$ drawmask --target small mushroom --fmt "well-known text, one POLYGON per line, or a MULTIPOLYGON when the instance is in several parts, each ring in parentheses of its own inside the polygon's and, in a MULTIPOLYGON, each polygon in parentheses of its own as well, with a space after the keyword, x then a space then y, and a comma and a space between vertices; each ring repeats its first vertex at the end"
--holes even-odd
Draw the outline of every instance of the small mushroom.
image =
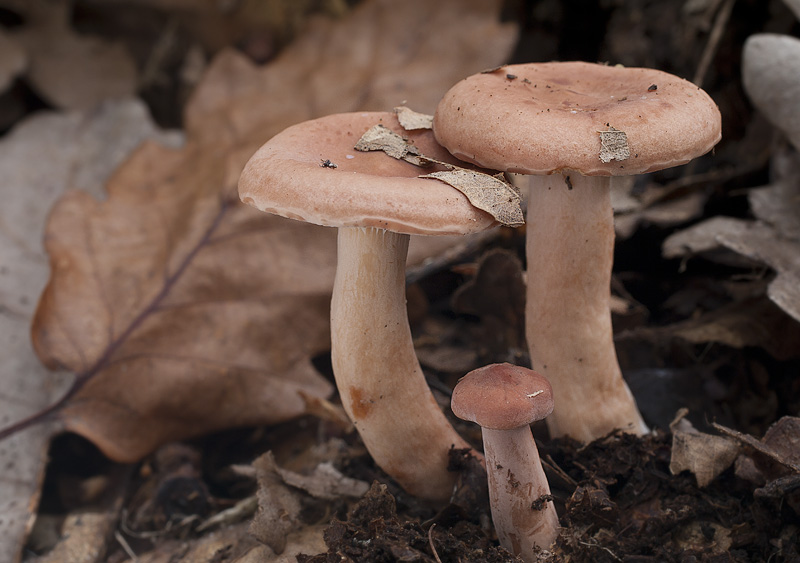
POLYGON ((551 381, 557 406, 547 423, 552 436, 567 435, 587 443, 615 429, 640 434, 648 431, 622 375, 615 352, 609 304, 615 233, 610 195, 611 176, 640 174, 680 165, 711 150, 721 137, 721 116, 715 103, 704 91, 684 79, 656 70, 574 62, 508 65, 502 73, 478 74, 464 79, 447 92, 436 109, 433 126, 436 139, 458 158, 489 168, 528 175, 530 191, 527 220, 527 279, 526 332, 533 366, 551 381), (511 83, 504 78, 506 71, 521 78, 511 83))
POLYGON ((496 532, 501 545, 527 562, 536 561, 535 548, 548 549, 558 536, 558 519, 530 426, 533 422, 544 419, 552 412, 554 403, 550 384, 543 376, 531 370, 506 363, 489 365, 470 372, 457 383, 452 395, 451 406, 455 416, 481 425, 488 479, 491 510, 496 532))
POLYGON ((425 155, 454 164, 460 163, 436 143, 430 130, 403 131, 394 112, 335 114, 289 127, 262 146, 248 162, 239 181, 241 200, 263 211, 293 219, 339 228, 337 269, 332 298, 331 321, 333 370, 343 406, 377 464, 408 492, 427 499, 446 500, 451 495, 456 475, 447 471, 449 448, 469 448, 448 422, 429 389, 414 350, 406 311, 405 266, 410 234, 436 235, 469 234, 496 226, 494 218, 472 206, 464 195, 440 181, 416 177, 426 171, 380 152, 356 152, 353 147, 365 131, 379 123, 409 138, 425 155), (337 163, 335 168, 319 166, 326 160, 337 163))

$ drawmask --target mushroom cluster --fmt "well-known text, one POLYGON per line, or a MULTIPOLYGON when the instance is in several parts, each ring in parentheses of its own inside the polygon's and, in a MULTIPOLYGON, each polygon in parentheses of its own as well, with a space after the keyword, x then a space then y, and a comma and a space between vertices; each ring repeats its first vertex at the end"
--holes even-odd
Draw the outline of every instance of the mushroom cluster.
POLYGON ((443 182, 421 178, 423 172, 414 164, 379 153, 353 150, 363 133, 379 124, 404 136, 430 163, 463 166, 465 161, 485 168, 527 175, 530 186, 527 235, 528 284, 526 314, 527 339, 536 372, 507 364, 487 366, 462 377, 452 396, 454 414, 482 425, 494 521, 501 544, 530 562, 537 548, 547 549, 556 537, 558 522, 529 425, 555 411, 546 419, 552 436, 568 435, 587 442, 616 429, 643 434, 647 429, 621 373, 614 348, 609 305, 614 232, 610 177, 645 173, 683 164, 710 150, 720 139, 720 113, 709 95, 687 81, 659 71, 573 62, 513 65, 469 77, 453 87, 439 103, 431 129, 404 131, 393 112, 337 114, 292 126, 271 139, 248 162, 239 182, 240 199, 260 210, 293 219, 339 228, 337 270, 331 305, 332 364, 342 403, 376 463, 411 494, 439 501, 449 498, 456 477, 447 471, 449 449, 469 447, 448 422, 427 385, 413 348, 405 303, 405 263, 410 235, 470 234, 498 225, 493 215, 472 206, 465 195, 443 182))
POLYGON ((555 413, 546 420, 552 436, 568 435, 585 443, 616 429, 642 434, 648 431, 619 369, 613 338, 609 300, 615 234, 610 196, 611 177, 647 173, 683 164, 711 150, 721 137, 721 118, 716 104, 706 93, 692 83, 661 71, 576 62, 511 65, 468 77, 450 89, 437 107, 433 124, 436 139, 459 159, 489 168, 527 175, 530 191, 527 218, 527 285, 526 330, 532 365, 551 381, 556 403, 555 413))
POLYGON ((450 497, 456 475, 447 471, 449 448, 469 448, 448 422, 428 387, 414 350, 407 316, 405 294, 405 266, 410 234, 434 235, 469 234, 496 226, 493 216, 472 206, 462 193, 439 181, 419 178, 420 168, 377 152, 358 152, 353 149, 363 133, 378 123, 407 137, 424 155, 455 165, 459 162, 436 143, 430 130, 404 132, 393 112, 371 112, 332 115, 289 127, 262 146, 248 162, 239 181, 241 200, 263 211, 320 225, 338 227, 338 260, 331 307, 332 358, 334 374, 343 405, 376 463, 407 491, 419 497, 442 501, 450 497))

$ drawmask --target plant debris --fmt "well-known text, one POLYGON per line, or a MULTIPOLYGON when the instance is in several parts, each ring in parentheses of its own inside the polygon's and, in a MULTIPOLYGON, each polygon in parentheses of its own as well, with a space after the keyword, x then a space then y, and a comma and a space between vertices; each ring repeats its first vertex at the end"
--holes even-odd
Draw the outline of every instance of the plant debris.
POLYGON ((687 419, 683 418, 689 409, 683 409, 683 413, 673 423, 671 428, 673 436, 670 470, 673 475, 689 469, 696 477, 699 488, 705 487, 731 466, 741 450, 735 441, 727 437, 711 435, 697 431, 687 419))
POLYGON ((326 530, 324 536, 328 552, 319 555, 298 557, 298 563, 329 563, 341 561, 400 561, 424 563, 466 561, 479 561, 489 563, 506 563, 513 560, 512 556, 500 547, 494 546, 479 527, 464 520, 458 520, 451 526, 445 521, 429 524, 426 529, 417 522, 403 520, 398 515, 395 499, 384 484, 374 483, 366 496, 353 507, 345 521, 334 521, 326 530))
POLYGON ((391 157, 409 162, 416 165, 421 165, 421 159, 415 158, 420 156, 419 150, 413 145, 383 125, 377 124, 366 131, 358 141, 354 147, 357 151, 382 151, 391 157))
POLYGON ((466 169, 455 169, 457 170, 435 172, 419 176, 423 178, 431 178, 439 180, 452 186, 466 195, 472 205, 489 213, 503 225, 511 227, 517 227, 523 225, 525 221, 521 205, 522 197, 513 186, 502 179, 502 175, 494 176, 466 169))
POLYGON ((406 161, 417 166, 440 165, 449 170, 423 174, 419 177, 439 180, 455 188, 465 195, 473 206, 490 214, 504 226, 517 227, 524 224, 524 215, 522 209, 522 198, 518 189, 504 180, 502 174, 494 176, 478 171, 459 167, 427 157, 420 153, 419 149, 383 125, 378 124, 366 131, 355 145, 355 149, 361 151, 382 151, 389 156, 406 161))
POLYGON ((601 162, 607 163, 613 160, 622 161, 630 158, 630 150, 627 139, 626 133, 611 126, 607 130, 598 132, 600 136, 601 148, 599 155, 601 162))
POLYGON ((406 130, 432 129, 433 123, 433 116, 431 115, 416 112, 405 106, 400 106, 394 108, 401 126, 406 130))

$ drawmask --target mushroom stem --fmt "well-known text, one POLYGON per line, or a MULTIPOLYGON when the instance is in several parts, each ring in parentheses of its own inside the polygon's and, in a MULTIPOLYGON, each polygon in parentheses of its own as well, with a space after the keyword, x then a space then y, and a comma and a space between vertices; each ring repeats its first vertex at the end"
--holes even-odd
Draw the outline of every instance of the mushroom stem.
POLYGON ((551 494, 530 427, 525 426, 509 430, 496 430, 483 427, 482 433, 489 485, 490 502, 494 526, 501 545, 512 553, 519 556, 525 561, 536 561, 534 546, 547 550, 558 536, 558 518, 553 501, 544 496, 551 494), (535 506, 531 506, 531 499, 542 499, 535 506))
POLYGON ((560 174, 528 177, 531 185, 527 225, 527 288, 526 330, 533 368, 546 376, 552 385, 556 407, 547 422, 552 437, 567 435, 586 443, 616 429, 643 435, 648 431, 636 406, 635 401, 622 376, 615 351, 609 304, 615 233, 610 195, 610 176, 584 176, 568 169, 560 174))
POLYGON ((428 387, 414 350, 407 315, 405 293, 405 265, 410 236, 372 227, 342 227, 338 235, 338 261, 331 308, 332 354, 333 370, 343 405, 376 463, 409 493, 427 499, 443 501, 451 496, 456 474, 447 471, 449 448, 469 448, 448 422, 428 387))

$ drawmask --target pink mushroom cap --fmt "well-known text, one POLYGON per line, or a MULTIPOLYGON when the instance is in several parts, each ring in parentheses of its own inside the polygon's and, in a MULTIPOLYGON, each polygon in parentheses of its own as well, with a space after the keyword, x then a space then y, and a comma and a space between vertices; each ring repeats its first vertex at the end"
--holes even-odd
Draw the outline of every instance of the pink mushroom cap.
POLYGON ((537 372, 520 366, 505 363, 486 366, 472 371, 460 379, 453 392, 451 406, 454 414, 462 419, 477 423, 480 427, 498 430, 509 430, 525 426, 549 416, 554 407, 552 389, 546 378, 537 372))

